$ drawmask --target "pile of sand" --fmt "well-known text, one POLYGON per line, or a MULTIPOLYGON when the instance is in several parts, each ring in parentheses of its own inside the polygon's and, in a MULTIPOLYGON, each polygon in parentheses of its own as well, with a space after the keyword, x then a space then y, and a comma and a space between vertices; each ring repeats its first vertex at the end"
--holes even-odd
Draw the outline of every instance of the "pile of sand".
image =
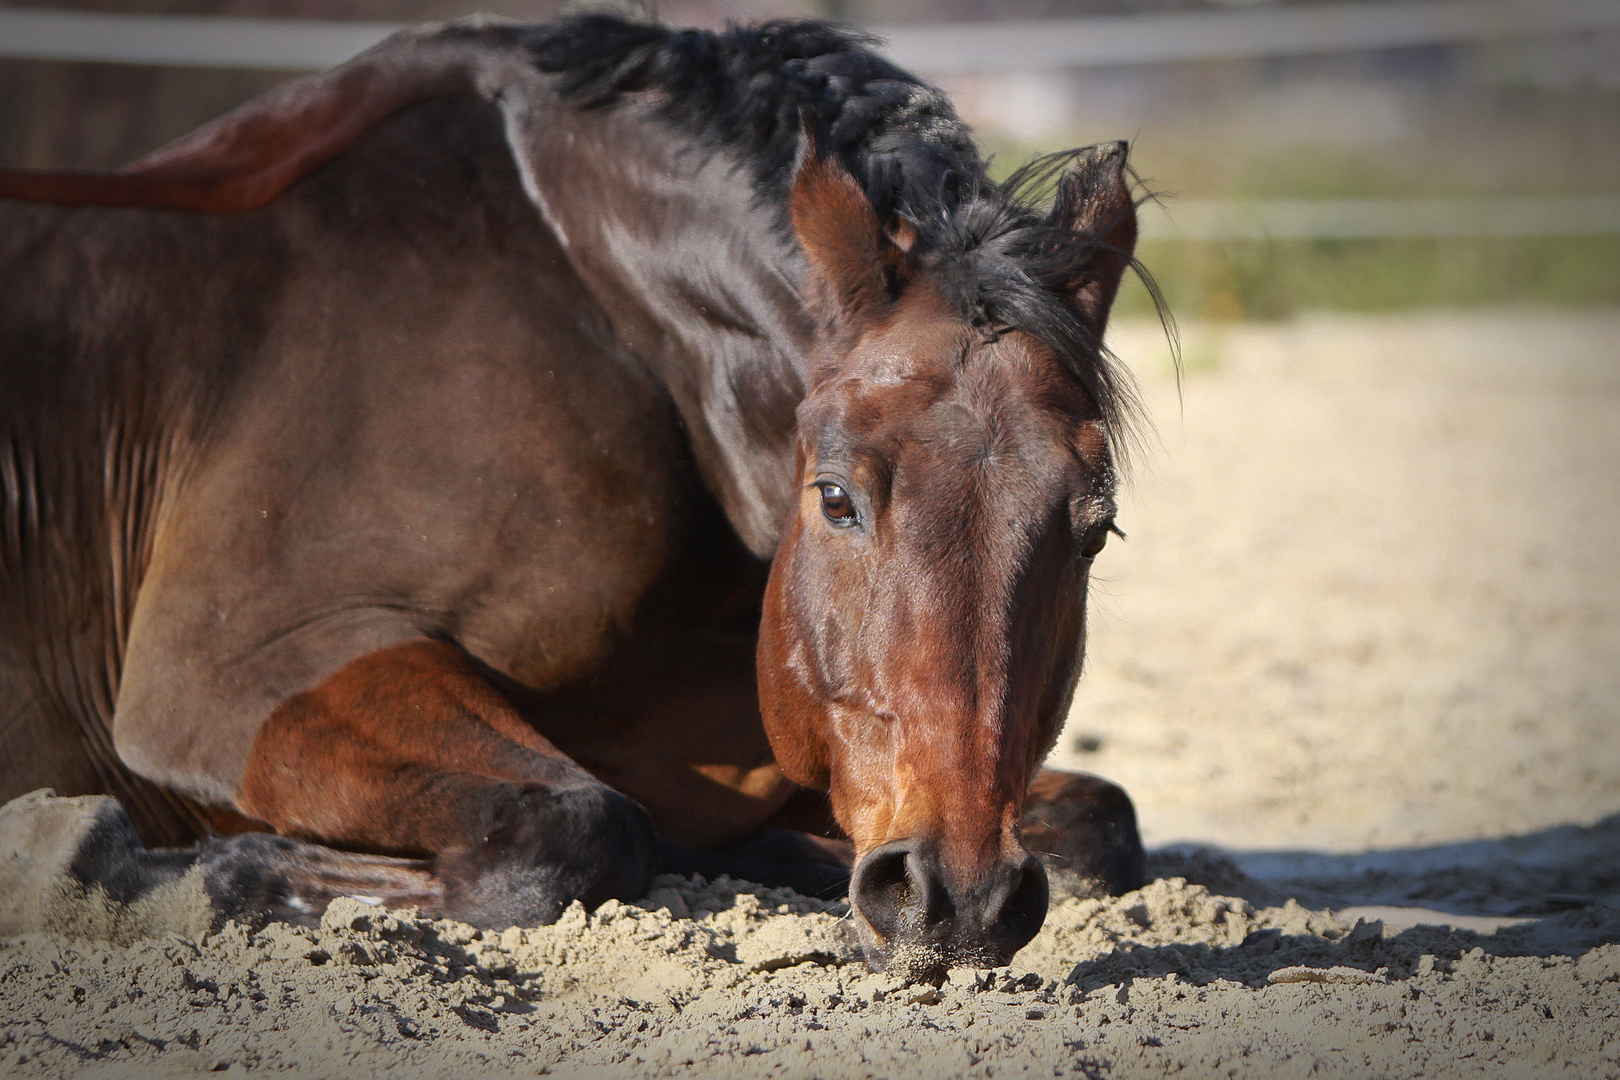
MULTIPOLYGON (((232 922, 200 938, 176 935, 117 946, 35 932, 0 942, 0 1074, 85 1077, 257 1071, 316 1076, 511 1076, 547 1073, 634 1077, 1163 1076, 1184 1068, 1199 1076, 1602 1076, 1620 1074, 1620 944, 1620 908, 1596 906, 1486 932, 1385 923, 1287 903, 1263 908, 1173 876, 1115 901, 1059 899, 1039 937, 1007 969, 954 972, 942 986, 906 985, 860 964, 842 905, 732 882, 663 877, 643 902, 570 909, 555 926, 492 932, 339 899, 314 929, 273 924, 256 932, 232 922)), ((1235 867, 1202 854, 1205 867, 1243 881, 1235 867)))

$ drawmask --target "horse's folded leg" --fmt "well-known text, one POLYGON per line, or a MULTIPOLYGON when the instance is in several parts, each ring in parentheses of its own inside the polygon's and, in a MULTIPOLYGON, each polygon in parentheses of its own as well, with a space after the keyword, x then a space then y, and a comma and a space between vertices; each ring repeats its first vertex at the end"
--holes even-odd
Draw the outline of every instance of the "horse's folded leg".
POLYGON ((1021 824, 1024 841, 1029 850, 1042 858, 1058 885, 1079 896, 1119 895, 1145 885, 1145 855, 1132 802, 1121 787, 1097 776, 1042 768, 1027 797, 1021 824))
POLYGON ((853 854, 852 846, 846 841, 828 839, 785 828, 766 828, 746 838, 717 848, 701 849, 686 848, 661 839, 659 843, 659 870, 666 873, 699 874, 711 879, 724 875, 768 886, 791 888, 805 895, 828 899, 840 897, 848 892, 853 854))
POLYGON ((247 833, 204 843, 194 856, 202 871, 203 885, 216 909, 225 916, 256 925, 267 918, 314 925, 332 899, 350 895, 366 902, 389 907, 416 907, 429 917, 442 914, 443 889, 424 861, 341 851, 288 838, 259 833, 247 833))
POLYGON ((654 867, 654 836, 649 816, 639 804, 599 782, 565 785, 491 783, 461 798, 459 809, 470 818, 467 834, 481 839, 441 850, 432 866, 443 885, 443 914, 486 928, 552 923, 574 899, 592 908, 609 899, 633 900, 646 892, 654 867))
POLYGON ((433 912, 491 929, 551 922, 575 899, 593 907, 608 898, 633 899, 644 893, 653 867, 653 832, 647 813, 629 798, 607 787, 548 740, 487 680, 471 657, 444 641, 417 640, 378 650, 352 662, 315 687, 283 702, 257 732, 236 800, 236 810, 287 835, 312 838, 338 847, 428 856, 420 868, 368 869, 411 889, 409 874, 431 873, 439 892, 433 912))

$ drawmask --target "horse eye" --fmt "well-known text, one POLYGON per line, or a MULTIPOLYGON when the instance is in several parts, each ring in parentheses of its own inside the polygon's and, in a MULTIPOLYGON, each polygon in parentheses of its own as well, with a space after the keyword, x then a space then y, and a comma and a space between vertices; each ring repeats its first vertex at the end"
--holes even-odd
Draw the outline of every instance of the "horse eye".
POLYGON ((1094 558, 1105 548, 1109 533, 1113 533, 1124 538, 1124 534, 1112 521, 1106 527, 1095 531, 1086 541, 1080 552, 1081 557, 1090 560, 1094 558))
POLYGON ((857 519, 855 506, 847 492, 840 486, 828 483, 821 485, 822 505, 823 513, 834 526, 847 527, 855 524, 857 519))

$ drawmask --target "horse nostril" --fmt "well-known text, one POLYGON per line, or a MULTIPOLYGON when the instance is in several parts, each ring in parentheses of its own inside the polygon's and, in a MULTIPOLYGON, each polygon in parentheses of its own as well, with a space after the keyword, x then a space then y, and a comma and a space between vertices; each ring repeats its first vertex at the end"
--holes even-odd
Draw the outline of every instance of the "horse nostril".
POLYGON ((886 941, 903 931, 916 932, 947 917, 949 904, 936 874, 930 874, 926 858, 907 841, 895 841, 873 849, 856 867, 852 876, 850 890, 851 901, 874 931, 886 941))
POLYGON ((878 941, 865 940, 870 957, 887 966, 900 961, 915 976, 953 964, 973 962, 986 967, 1005 963, 1038 932, 1046 916, 1049 889, 1043 865, 1032 856, 998 862, 975 880, 965 880, 951 887, 932 845, 914 840, 901 840, 876 847, 857 863, 851 878, 850 899, 864 926, 878 941))
POLYGON ((1039 860, 1031 856, 1026 858, 1013 881, 998 912, 992 912, 991 927, 994 935, 1015 951, 1033 938, 1043 924, 1049 905, 1049 890, 1046 872, 1039 860))

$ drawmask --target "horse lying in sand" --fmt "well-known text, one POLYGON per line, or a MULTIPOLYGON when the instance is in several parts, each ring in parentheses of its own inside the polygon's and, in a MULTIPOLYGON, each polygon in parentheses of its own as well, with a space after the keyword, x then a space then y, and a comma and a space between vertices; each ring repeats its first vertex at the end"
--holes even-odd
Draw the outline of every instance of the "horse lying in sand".
POLYGON ((201 861, 222 900, 298 917, 349 891, 492 927, 551 920, 568 902, 637 896, 657 869, 723 872, 819 892, 845 884, 869 961, 924 975, 954 964, 1002 964, 1040 928, 1048 902, 1043 858, 1116 893, 1141 883, 1142 852, 1129 799, 1106 780, 1042 770, 1081 671, 1088 572, 1114 526, 1115 461, 1132 413, 1129 385, 1100 342, 1135 241, 1135 210, 1123 143, 1077 150, 995 184, 948 102, 841 29, 794 21, 710 34, 593 15, 536 26, 471 21, 404 33, 334 70, 293 81, 117 174, 0 173, 0 582, 0 701, 9 744, 0 797, 41 787, 116 795, 147 845, 202 844, 143 863, 156 876, 201 861), (1050 209, 1034 209, 1026 193, 1056 182, 1050 209))

